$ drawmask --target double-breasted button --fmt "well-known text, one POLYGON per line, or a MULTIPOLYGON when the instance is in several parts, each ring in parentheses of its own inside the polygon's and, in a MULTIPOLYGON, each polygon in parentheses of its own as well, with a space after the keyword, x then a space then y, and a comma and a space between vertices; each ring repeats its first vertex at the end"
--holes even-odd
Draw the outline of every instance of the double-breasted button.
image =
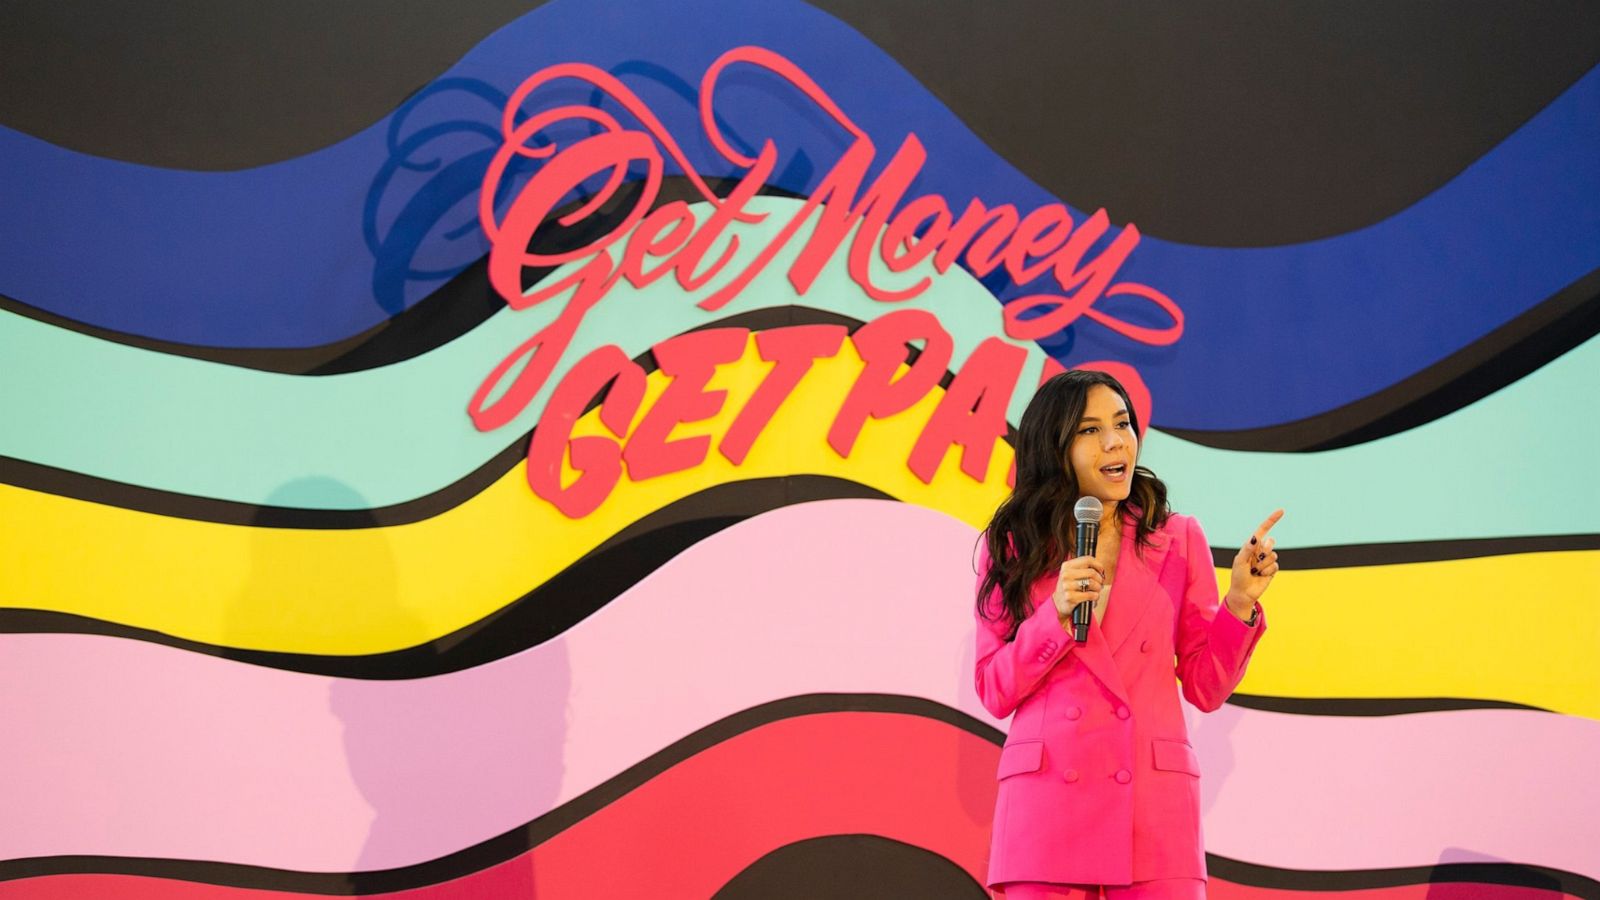
POLYGON ((1070 720, 1078 720, 1082 714, 1082 709, 1076 706, 1070 706, 1065 711, 1065 717, 1070 720))
POLYGON ((1149 640, 1145 640, 1141 642, 1140 651, 1147 654, 1150 650, 1151 644, 1149 640))
POLYGON ((1128 708, 1119 706, 1116 710, 1116 716, 1120 719, 1126 720, 1130 717, 1130 712, 1128 708))
POLYGON ((1064 780, 1070 783, 1079 781, 1079 772, 1075 769, 1066 769, 1063 774, 1064 780))
POLYGON ((1121 784, 1127 784, 1131 782, 1132 778, 1132 773, 1125 769, 1119 769, 1115 774, 1115 780, 1121 784))

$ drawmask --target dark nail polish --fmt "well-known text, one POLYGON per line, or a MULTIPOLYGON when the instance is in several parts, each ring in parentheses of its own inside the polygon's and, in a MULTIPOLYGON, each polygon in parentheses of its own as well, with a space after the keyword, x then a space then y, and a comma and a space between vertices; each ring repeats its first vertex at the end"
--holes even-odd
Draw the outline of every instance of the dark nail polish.
POLYGON ((1259 575, 1258 571, 1255 567, 1251 567, 1250 571, 1252 575, 1259 575))
POLYGON ((1265 556, 1265 554, 1263 553, 1259 553, 1256 560, 1260 561, 1264 560, 1265 556))
POLYGON ((1257 539, 1253 536, 1250 540, 1250 544, 1254 546, 1257 542, 1257 539))

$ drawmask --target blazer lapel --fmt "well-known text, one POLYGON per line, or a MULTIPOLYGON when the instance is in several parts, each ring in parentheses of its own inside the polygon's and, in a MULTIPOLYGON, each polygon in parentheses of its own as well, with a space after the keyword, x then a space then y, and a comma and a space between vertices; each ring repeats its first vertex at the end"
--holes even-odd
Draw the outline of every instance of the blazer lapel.
POLYGON ((1101 625, 1108 655, 1115 655, 1133 632, 1159 594, 1157 580, 1171 541, 1170 535, 1158 534, 1150 546, 1136 548, 1136 523, 1126 522, 1123 529, 1121 548, 1110 595, 1101 625))
MULTIPOLYGON (((1091 618, 1088 640, 1081 644, 1074 643, 1070 656, 1080 662, 1115 695, 1125 703, 1129 703, 1128 695, 1108 647, 1105 634, 1101 630, 1100 625, 1091 618)), ((1035 605, 1052 603, 1051 594, 1054 585, 1053 579, 1045 577, 1035 583, 1032 599, 1035 605)), ((1069 630, 1063 637, 1070 642, 1075 640, 1069 630)))
POLYGON ((1113 660, 1106 636, 1100 625, 1091 619, 1088 640, 1084 644, 1075 644, 1072 654, 1125 705, 1132 705, 1120 673, 1113 660))
MULTIPOLYGON (((1088 642, 1074 646, 1073 655, 1124 704, 1129 703, 1129 697, 1113 656, 1129 638, 1159 594, 1157 579, 1170 545, 1171 536, 1158 534, 1151 546, 1138 550, 1135 544, 1136 524, 1125 522, 1116 574, 1102 623, 1091 619, 1088 642)), ((1035 587, 1034 602, 1049 603, 1054 581, 1043 577, 1035 587)))

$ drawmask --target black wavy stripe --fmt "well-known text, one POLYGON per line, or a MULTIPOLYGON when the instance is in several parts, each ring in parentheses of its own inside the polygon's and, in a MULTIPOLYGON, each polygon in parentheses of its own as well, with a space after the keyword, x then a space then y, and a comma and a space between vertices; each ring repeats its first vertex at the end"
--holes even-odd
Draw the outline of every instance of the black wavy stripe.
POLYGON ((877 835, 851 834, 820 837, 795 842, 768 852, 738 874, 713 895, 713 900, 887 900, 898 898, 912 900, 988 900, 990 894, 961 867, 945 857, 913 845, 877 835))
POLYGON ((0 124, 77 151, 154 166, 202 170, 246 169, 315 152, 374 124, 447 69, 493 32, 546 0, 469 0, 448 4, 370 0, 341 0, 337 3, 230 3, 223 9, 208 0, 171 0, 156 4, 57 4, 39 0, 10 0, 0 10, 0 124))
POLYGON ((1234 693, 1227 699, 1229 704, 1245 708, 1296 715, 1351 717, 1378 717, 1433 712, 1487 709, 1512 709, 1545 712, 1551 711, 1539 707, 1506 701, 1466 698, 1294 698, 1234 693))
MULTIPOLYGON (((481 258, 418 303, 375 327, 338 342, 303 348, 234 348, 176 343, 102 328, 58 315, 0 293, 0 310, 106 341, 155 352, 255 370, 305 376, 343 374, 402 362, 450 342, 476 328, 506 306, 487 283, 486 260, 481 258)), ((550 272, 543 268, 532 273, 536 282, 550 272)))
MULTIPOLYGON (((404 868, 362 873, 310 873, 218 862, 98 856, 64 856, 0 861, 0 882, 28 877, 88 873, 133 875, 253 889, 337 895, 402 891, 464 877, 511 859, 547 841, 680 762, 711 747, 772 722, 811 714, 853 711, 905 714, 945 723, 999 746, 1005 734, 959 711, 925 699, 883 694, 815 694, 782 699, 747 709, 698 730, 562 806, 513 830, 444 857, 404 868)), ((1427 883, 1474 883, 1520 886, 1562 891, 1587 900, 1600 900, 1600 881, 1547 867, 1504 863, 1455 863, 1381 870, 1313 871, 1271 868, 1207 853, 1208 870, 1213 875, 1242 885, 1304 891, 1343 891, 1427 883)))
POLYGON ((1283 452, 1312 452, 1353 446, 1421 426, 1463 408, 1523 378, 1600 333, 1600 272, 1597 268, 1549 298, 1440 361, 1383 390, 1324 413, 1280 425, 1238 431, 1213 431, 1193 429, 1162 429, 1175 436, 1207 446, 1233 450, 1283 452))
MULTIPOLYGON (((1529 553, 1600 550, 1600 534, 1573 534, 1566 535, 1507 537, 1342 545, 1279 549, 1280 564, 1283 569, 1300 570, 1391 565, 1454 560, 1529 553)), ((1237 548, 1211 547, 1213 562, 1217 568, 1230 568, 1237 548)))
MULTIPOLYGON (((813 0, 894 57, 999 154, 1055 195, 1088 209, 1100 206, 1170 240, 1218 245, 1266 245, 1308 240, 1364 227, 1412 204, 1477 159, 1600 61, 1600 8, 1580 0, 1546 0, 1536 16, 1495 0, 1373 5, 1357 0, 1292 5, 1259 0, 1177 9, 1159 0, 926 4, 917 0, 813 0)), ((202 0, 151 5, 81 5, 15 0, 0 8, 0 123, 75 150, 152 165, 211 170, 247 168, 313 152, 376 122, 500 26, 539 4, 536 0, 475 0, 440 6, 352 0, 335 4, 243 5, 222 16, 202 0)))
MULTIPOLYGON (((1600 900, 1600 881, 1581 875, 1541 866, 1507 862, 1440 863, 1432 865, 1386 869, 1325 871, 1284 869, 1251 864, 1207 853, 1208 874, 1234 883, 1264 888, 1302 891, 1339 892, 1397 887, 1418 884, 1479 884, 1518 887, 1565 893, 1586 900, 1600 900)), ((1469 896, 1452 892, 1444 897, 1469 896)))

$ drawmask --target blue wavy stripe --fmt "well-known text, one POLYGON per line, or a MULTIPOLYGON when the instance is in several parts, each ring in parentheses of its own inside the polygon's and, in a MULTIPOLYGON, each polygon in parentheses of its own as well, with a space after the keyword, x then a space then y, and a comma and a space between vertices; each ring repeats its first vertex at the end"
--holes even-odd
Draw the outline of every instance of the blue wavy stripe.
MULTIPOLYGON (((555 62, 584 61, 618 73, 657 111, 704 174, 734 174, 698 137, 691 92, 708 63, 730 47, 757 43, 789 57, 811 74, 879 144, 885 157, 912 131, 930 148, 930 159, 915 189, 1029 208, 1057 201, 996 155, 884 53, 841 22, 793 0, 751 4, 650 0, 629 6, 626 15, 600 15, 593 0, 557 0, 493 34, 393 116, 323 151, 271 166, 231 173, 180 172, 91 158, 0 128, 4 217, 0 224, 0 291, 40 308, 92 325, 177 342, 230 347, 291 347, 330 342, 366 329, 416 302, 486 250, 471 215, 479 173, 491 147, 497 102, 527 74, 555 62)), ((1123 275, 1170 293, 1188 314, 1186 336, 1172 348, 1143 348, 1088 322, 1044 346, 1066 361, 1111 357, 1136 363, 1160 400, 1155 423, 1176 428, 1243 429, 1302 419, 1380 390, 1435 362, 1600 266, 1600 73, 1598 68, 1451 183, 1406 210, 1360 231, 1301 245, 1250 249, 1206 248, 1145 238, 1123 275)), ((837 156, 840 135, 773 79, 745 72, 730 76, 720 96, 718 113, 752 144, 770 135, 785 151, 777 183, 806 192, 837 156)), ((1002 299, 1017 292, 1008 283, 988 283, 1002 299)), ((588 93, 573 87, 560 99, 584 101, 588 93)), ((1359 178, 1360 172, 1329 172, 1329 178, 1359 178)))

